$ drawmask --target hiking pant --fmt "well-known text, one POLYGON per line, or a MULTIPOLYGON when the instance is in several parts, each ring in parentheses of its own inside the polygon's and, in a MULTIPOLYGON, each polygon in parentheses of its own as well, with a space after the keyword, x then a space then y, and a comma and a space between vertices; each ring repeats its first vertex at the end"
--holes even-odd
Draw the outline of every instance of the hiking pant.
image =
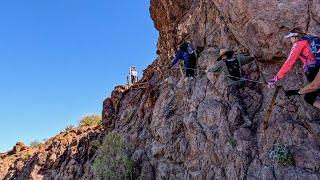
POLYGON ((244 88, 244 84, 236 84, 238 85, 233 85, 229 86, 229 93, 235 97, 236 104, 237 103, 238 103, 240 107, 240 111, 243 117, 248 117, 247 107, 246 106, 241 95, 241 94, 240 90, 244 88))
MULTIPOLYGON (((308 82, 310 83, 314 80, 317 75, 318 71, 319 73, 319 68, 317 67, 309 67, 307 72, 306 75, 308 82)), ((316 100, 318 95, 320 95, 320 90, 315 91, 310 93, 307 93, 304 98, 306 102, 312 105, 313 105, 316 100)))
POLYGON ((138 81, 137 76, 133 76, 132 74, 131 79, 131 83, 133 84, 137 82, 138 81))
POLYGON ((189 59, 189 63, 187 67, 186 68, 185 73, 186 71, 186 77, 194 77, 196 66, 196 56, 197 55, 193 54, 191 55, 190 55, 189 59))

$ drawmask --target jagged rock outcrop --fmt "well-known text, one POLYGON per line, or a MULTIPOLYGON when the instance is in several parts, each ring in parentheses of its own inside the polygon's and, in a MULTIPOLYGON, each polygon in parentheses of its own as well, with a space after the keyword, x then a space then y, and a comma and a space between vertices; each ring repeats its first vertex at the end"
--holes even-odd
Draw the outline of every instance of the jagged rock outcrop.
MULTIPOLYGON (((160 34, 158 45, 161 54, 154 63, 145 72, 149 77, 150 88, 126 91, 120 101, 119 112, 103 120, 114 124, 109 130, 123 133, 135 145, 135 149, 139 152, 144 152, 144 160, 141 164, 141 174, 148 174, 151 179, 284 179, 320 179, 320 172, 320 146, 297 119, 308 119, 313 128, 320 132, 319 111, 306 104, 299 97, 288 99, 282 90, 279 94, 270 119, 269 128, 264 132, 262 128, 262 122, 274 91, 267 89, 265 85, 248 82, 243 94, 248 110, 254 121, 254 126, 248 129, 238 126, 243 122, 238 106, 227 92, 227 86, 223 75, 208 74, 198 70, 197 78, 188 85, 185 84, 178 70, 169 71, 162 65, 168 65, 175 51, 181 42, 189 41, 195 46, 205 47, 198 60, 198 69, 203 70, 213 65, 219 49, 225 47, 234 48, 237 52, 250 53, 256 56, 258 61, 249 65, 244 69, 247 78, 262 81, 270 79, 277 71, 289 52, 290 44, 283 40, 284 35, 293 28, 299 28, 310 33, 319 34, 319 1, 294 1, 290 2, 269 0, 265 1, 227 1, 201 0, 189 1, 151 0, 151 15, 160 34), (295 166, 281 165, 269 158, 270 152, 275 144, 285 144, 291 151, 295 159, 295 166)), ((287 76, 289 80, 281 82, 285 89, 301 87, 305 80, 297 68, 287 76)), ((109 110, 105 107, 104 112, 109 110)))
MULTIPOLYGON (((144 72, 143 79, 138 83, 145 83, 140 87, 117 86, 110 97, 103 102, 103 123, 107 132, 117 132, 126 137, 133 152, 130 157, 135 163, 140 179, 320 179, 320 146, 301 123, 294 119, 308 119, 312 127, 320 133, 320 112, 303 102, 302 98, 296 97, 288 99, 281 90, 277 98, 270 120, 268 129, 263 131, 262 122, 274 91, 266 88, 264 84, 248 82, 242 94, 250 115, 254 120, 253 128, 241 128, 242 120, 239 106, 228 92, 224 76, 201 72, 215 64, 219 48, 232 48, 240 52, 254 54, 258 59, 244 68, 245 76, 250 79, 264 81, 271 78, 280 67, 289 52, 290 44, 282 39, 289 30, 297 27, 309 33, 320 34, 320 0, 301 1, 267 0, 260 1, 246 0, 151 0, 151 16, 160 35, 158 45, 161 54, 144 72), (179 44, 184 41, 189 41, 195 46, 205 47, 198 60, 197 68, 200 70, 194 80, 186 84, 178 69, 167 70, 167 66, 179 44), (269 155, 275 144, 284 144, 290 149, 295 160, 295 165, 281 165, 271 159, 269 155)), ((90 168, 95 151, 91 150, 89 143, 96 138, 101 139, 100 131, 88 131, 71 137, 78 139, 75 143, 65 143, 59 150, 52 147, 56 140, 52 141, 39 154, 37 149, 28 160, 18 160, 21 155, 14 155, 15 159, 9 160, 13 156, 4 155, 0 161, 0 178, 25 178, 90 179, 94 176, 90 168)), ((303 75, 299 74, 301 68, 297 66, 282 82, 284 89, 301 87, 305 81, 303 75)))
POLYGON ((22 151, 24 151, 28 149, 28 145, 27 147, 24 143, 21 142, 20 142, 16 143, 16 144, 13 148, 11 152, 8 153, 11 154, 16 154, 22 151))
POLYGON ((29 179, 93 179, 94 175, 91 169, 92 159, 94 158, 97 148, 92 143, 96 140, 102 139, 103 133, 103 127, 99 127, 79 128, 71 130, 67 132, 62 132, 58 135, 52 138, 46 142, 35 147, 28 147, 19 142, 11 151, 1 155, 0 162, 0 179, 22 179, 20 180, 29 179))
POLYGON ((294 28, 298 27, 310 33, 319 34, 319 0, 306 1, 300 0, 290 2, 282 0, 278 1, 274 0, 252 1, 237 0, 233 1, 227 0, 207 0, 185 1, 151 0, 151 15, 155 23, 156 28, 160 31, 159 48, 162 52, 171 55, 172 51, 178 44, 184 40, 191 40, 195 46, 226 47, 234 47, 241 50, 249 51, 263 60, 270 60, 273 58, 282 58, 286 56, 289 48, 283 40, 285 33, 294 28))

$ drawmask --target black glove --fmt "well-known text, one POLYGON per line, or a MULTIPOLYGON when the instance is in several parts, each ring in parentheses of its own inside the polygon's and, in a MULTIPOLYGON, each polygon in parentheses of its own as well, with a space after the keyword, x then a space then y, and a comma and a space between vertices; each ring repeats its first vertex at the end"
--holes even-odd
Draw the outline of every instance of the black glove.
POLYGON ((288 90, 286 91, 285 92, 286 96, 300 95, 301 95, 299 92, 299 90, 288 90))

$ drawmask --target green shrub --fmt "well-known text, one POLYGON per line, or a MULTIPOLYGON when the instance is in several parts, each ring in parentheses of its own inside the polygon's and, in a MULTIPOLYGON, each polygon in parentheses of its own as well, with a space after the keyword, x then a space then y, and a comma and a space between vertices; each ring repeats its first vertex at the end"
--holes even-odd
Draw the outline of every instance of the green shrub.
POLYGON ((73 125, 69 125, 65 128, 65 132, 68 132, 74 129, 75 127, 73 125))
POLYGON ((133 162, 129 158, 126 152, 126 143, 123 137, 118 134, 110 133, 104 139, 97 152, 97 157, 96 157, 93 165, 93 169, 97 176, 101 179, 128 179, 128 180, 135 179, 133 171, 134 167, 133 162))
POLYGON ((293 165, 295 164, 293 155, 287 147, 283 145, 274 145, 273 149, 270 153, 270 158, 275 161, 283 165, 293 165))
POLYGON ((21 156, 22 159, 24 160, 28 160, 31 156, 32 155, 27 152, 24 152, 21 156))
POLYGON ((33 148, 40 146, 42 143, 40 142, 41 141, 35 140, 30 143, 30 147, 33 148))
POLYGON ((80 122, 79 126, 81 127, 96 126, 101 124, 102 123, 102 119, 101 116, 97 115, 87 115, 89 116, 84 116, 80 121, 80 122))
POLYGON ((99 140, 95 140, 91 142, 91 146, 96 149, 98 149, 99 148, 101 144, 99 140))

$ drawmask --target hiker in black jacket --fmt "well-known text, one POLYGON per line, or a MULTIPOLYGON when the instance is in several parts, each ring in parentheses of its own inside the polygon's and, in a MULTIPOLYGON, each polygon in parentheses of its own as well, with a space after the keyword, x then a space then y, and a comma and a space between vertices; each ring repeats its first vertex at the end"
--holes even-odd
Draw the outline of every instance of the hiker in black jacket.
POLYGON ((253 56, 235 55, 234 56, 234 51, 227 49, 221 49, 220 52, 220 56, 218 57, 216 66, 206 71, 209 72, 214 73, 223 72, 227 78, 228 84, 228 89, 229 93, 233 95, 235 98, 237 103, 239 104, 241 113, 244 121, 244 123, 241 127, 249 127, 252 125, 252 121, 248 114, 246 105, 245 104, 241 95, 241 94, 240 90, 244 88, 245 82, 242 78, 241 69, 241 67, 255 60, 253 56))
POLYGON ((196 67, 196 62, 197 56, 195 50, 192 48, 190 43, 184 43, 180 46, 180 50, 176 52, 175 58, 174 59, 172 63, 169 67, 170 68, 172 67, 180 61, 178 60, 184 60, 185 74, 187 79, 193 79, 196 67))

